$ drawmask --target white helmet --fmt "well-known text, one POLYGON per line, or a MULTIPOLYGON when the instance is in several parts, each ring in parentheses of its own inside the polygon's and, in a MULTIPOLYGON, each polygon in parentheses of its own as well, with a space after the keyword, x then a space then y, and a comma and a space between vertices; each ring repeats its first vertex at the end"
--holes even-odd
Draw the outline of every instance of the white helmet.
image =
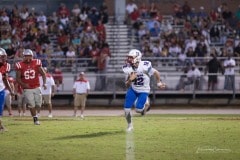
POLYGON ((5 50, 6 49, 0 48, 0 56, 6 56, 7 54, 5 50))
POLYGON ((31 49, 25 49, 23 52, 23 56, 29 56, 29 55, 33 56, 33 53, 31 49))
POLYGON ((131 49, 128 54, 128 57, 132 57, 134 59, 130 61, 128 60, 129 63, 135 64, 140 62, 142 57, 142 54, 139 50, 135 49, 131 49))

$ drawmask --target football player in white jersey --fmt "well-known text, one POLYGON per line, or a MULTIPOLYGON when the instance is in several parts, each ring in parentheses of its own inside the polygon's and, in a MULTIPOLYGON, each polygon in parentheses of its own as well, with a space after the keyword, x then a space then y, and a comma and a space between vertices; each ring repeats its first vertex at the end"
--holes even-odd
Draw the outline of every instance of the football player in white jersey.
POLYGON ((147 110, 149 110, 150 105, 149 104, 148 97, 150 90, 150 78, 152 75, 156 77, 157 86, 162 89, 165 88, 165 84, 161 81, 160 77, 160 73, 155 69, 152 66, 150 61, 141 61, 142 55, 140 51, 136 49, 131 49, 133 50, 130 50, 127 57, 126 64, 122 66, 123 71, 126 75, 126 79, 125 83, 128 88, 125 98, 124 106, 125 116, 128 126, 126 131, 130 131, 134 129, 133 128, 131 116, 131 109, 134 105, 135 103, 135 108, 136 112, 140 113, 143 115, 145 114, 147 110))
POLYGON ((2 48, 0 48, 0 131, 4 131, 5 129, 2 123, 2 122, 1 118, 3 114, 5 94, 5 88, 7 88, 12 96, 14 96, 13 90, 10 85, 8 79, 8 74, 11 68, 10 69, 10 65, 7 61, 7 55, 6 51, 2 48))

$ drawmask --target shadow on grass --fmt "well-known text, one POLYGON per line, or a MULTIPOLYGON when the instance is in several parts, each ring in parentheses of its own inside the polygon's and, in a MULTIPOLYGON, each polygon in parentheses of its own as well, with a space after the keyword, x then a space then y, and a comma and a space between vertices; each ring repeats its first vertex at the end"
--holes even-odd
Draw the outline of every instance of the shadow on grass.
POLYGON ((104 132, 88 133, 80 135, 73 135, 65 136, 52 139, 55 140, 63 140, 74 139, 83 138, 81 139, 86 138, 92 138, 104 136, 109 135, 113 135, 125 133, 124 131, 116 131, 112 132, 104 132))

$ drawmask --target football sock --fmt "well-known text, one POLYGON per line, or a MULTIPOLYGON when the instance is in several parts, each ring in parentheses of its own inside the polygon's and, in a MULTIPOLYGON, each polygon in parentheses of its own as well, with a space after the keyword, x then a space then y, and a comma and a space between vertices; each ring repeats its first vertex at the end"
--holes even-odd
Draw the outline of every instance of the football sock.
POLYGON ((127 121, 128 125, 129 124, 133 121, 131 119, 131 115, 130 111, 125 111, 125 117, 127 121))

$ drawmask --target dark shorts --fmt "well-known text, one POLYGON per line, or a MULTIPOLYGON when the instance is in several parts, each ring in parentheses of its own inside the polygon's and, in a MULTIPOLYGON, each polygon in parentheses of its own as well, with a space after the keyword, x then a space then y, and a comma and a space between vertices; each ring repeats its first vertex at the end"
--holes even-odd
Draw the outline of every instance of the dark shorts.
POLYGON ((209 75, 208 77, 208 81, 213 83, 217 83, 217 75, 209 75))

